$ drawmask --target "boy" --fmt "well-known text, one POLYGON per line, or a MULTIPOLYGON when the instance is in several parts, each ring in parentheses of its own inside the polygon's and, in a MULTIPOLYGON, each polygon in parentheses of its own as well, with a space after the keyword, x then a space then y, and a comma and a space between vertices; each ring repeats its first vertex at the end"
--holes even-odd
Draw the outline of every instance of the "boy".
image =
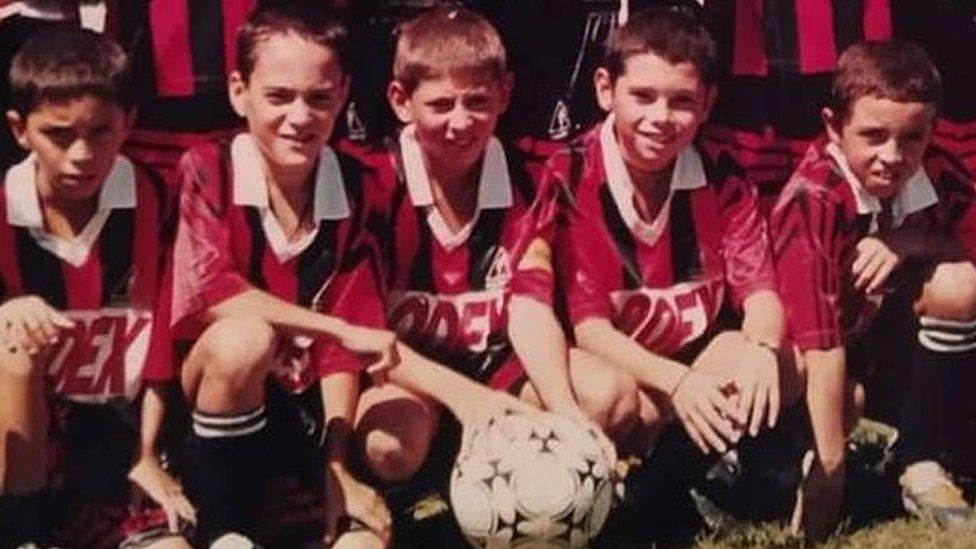
POLYGON ((637 379, 644 400, 656 406, 656 427, 675 415, 701 452, 725 452, 745 434, 775 425, 781 406, 778 355, 783 320, 763 221, 757 209, 756 192, 729 159, 707 164, 692 143, 716 96, 709 74, 715 47, 705 30, 688 14, 664 9, 649 9, 633 13, 627 23, 614 32, 604 63, 593 75, 599 104, 611 115, 550 160, 545 182, 564 188, 569 194, 556 255, 567 296, 569 317, 579 346, 621 367, 637 379), (717 333, 726 290, 743 313, 741 332, 717 333))
MULTIPOLYGON (((632 381, 584 354, 568 348, 551 306, 551 267, 536 284, 524 281, 518 271, 530 269, 522 256, 536 234, 529 208, 535 190, 518 151, 506 148, 493 135, 499 117, 506 108, 512 85, 500 36, 485 18, 465 9, 430 10, 404 25, 397 46, 388 97, 395 112, 405 126, 380 162, 396 165, 397 180, 390 194, 387 222, 378 234, 388 286, 388 322, 405 341, 425 355, 488 387, 520 397, 523 401, 587 422, 592 418, 613 435, 625 435, 636 419, 636 389, 632 381)), ((360 397, 357 428, 368 467, 383 481, 403 481, 412 477, 425 460, 438 427, 441 403, 437 394, 421 395, 390 384, 367 388, 360 397)))
POLYGON ((806 400, 813 429, 816 457, 805 488, 803 523, 809 536, 821 536, 836 519, 844 486, 845 426, 852 425, 849 374, 866 368, 865 360, 878 356, 891 340, 870 342, 879 329, 874 313, 903 296, 912 301, 919 319, 918 340, 912 342, 914 370, 905 398, 901 423, 900 460, 907 466, 901 480, 905 504, 912 512, 931 514, 942 524, 958 523, 972 512, 937 461, 946 447, 945 427, 951 420, 943 410, 951 387, 958 386, 973 357, 970 343, 976 309, 976 272, 957 242, 943 235, 946 210, 971 197, 939 197, 922 163, 932 134, 940 93, 939 75, 919 46, 896 42, 861 42, 842 53, 829 104, 821 113, 827 137, 813 144, 782 193, 773 212, 774 255, 780 275, 779 286, 788 312, 790 341, 806 378, 806 400))
POLYGON ((87 31, 67 30, 30 39, 14 59, 11 70, 12 109, 5 114, 18 144, 32 155, 6 172, 1 199, 3 220, 0 226, 0 393, 0 471, 0 529, 5 543, 68 541, 93 548, 118 543, 128 493, 125 475, 134 445, 134 400, 141 391, 143 369, 167 360, 166 325, 153 315, 167 235, 165 220, 168 208, 161 181, 118 154, 134 118, 127 58, 116 43, 87 31), (51 488, 49 467, 60 452, 65 496, 72 511, 60 532, 53 531, 59 521, 45 502, 51 488), (56 430, 64 431, 57 448, 47 442, 56 430))

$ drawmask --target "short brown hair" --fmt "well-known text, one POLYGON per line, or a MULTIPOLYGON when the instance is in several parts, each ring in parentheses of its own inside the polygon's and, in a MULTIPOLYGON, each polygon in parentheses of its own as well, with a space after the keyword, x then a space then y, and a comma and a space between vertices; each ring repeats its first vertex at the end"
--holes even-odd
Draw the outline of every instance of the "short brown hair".
POLYGON ((673 64, 688 62, 695 66, 703 82, 708 84, 713 82, 716 51, 714 41, 700 21, 687 10, 675 8, 654 7, 635 11, 626 23, 613 31, 605 56, 603 66, 609 73, 612 82, 624 73, 626 59, 630 57, 646 53, 652 53, 673 64))
POLYGON ((859 98, 869 96, 900 102, 916 102, 929 104, 937 108, 941 100, 942 93, 940 76, 934 65, 921 47, 908 41, 862 41, 847 48, 839 58, 838 71, 833 81, 829 104, 840 122, 847 120, 852 105, 859 98))
POLYGON ((345 27, 336 16, 334 9, 327 6, 325 2, 302 0, 288 0, 266 3, 252 12, 238 32, 236 46, 238 61, 238 71, 246 83, 256 64, 257 45, 273 36, 294 33, 302 38, 330 49, 335 53, 345 74, 349 74, 348 59, 348 33, 345 27))
POLYGON ((504 81, 507 70, 506 52, 499 33, 484 17, 467 9, 455 8, 434 8, 405 23, 401 28, 393 63, 393 78, 403 86, 407 93, 412 93, 423 80, 461 72, 489 75, 498 82, 504 81))
POLYGON ((25 117, 46 101, 60 102, 86 95, 93 95, 116 104, 127 111, 133 104, 129 58, 118 44, 105 36, 89 31, 65 26, 56 32, 37 34, 26 41, 12 60, 9 76, 10 81, 11 107, 25 117))

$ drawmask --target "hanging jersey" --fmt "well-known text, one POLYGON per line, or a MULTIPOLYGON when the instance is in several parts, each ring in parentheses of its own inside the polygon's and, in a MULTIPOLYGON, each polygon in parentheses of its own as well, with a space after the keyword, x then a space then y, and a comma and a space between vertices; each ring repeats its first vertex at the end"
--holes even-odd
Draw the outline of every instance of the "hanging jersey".
MULTIPOLYGON (((317 228, 295 241, 289 241, 270 208, 267 188, 256 145, 248 134, 238 134, 232 141, 205 145, 191 150, 181 163, 182 183, 178 230, 174 249, 172 310, 175 336, 193 340, 206 326, 200 315, 212 306, 252 288, 262 289, 281 299, 364 325, 382 326, 383 313, 369 255, 359 239, 374 174, 363 170, 356 161, 327 147, 321 153, 315 177, 312 209, 317 228)), ((280 344, 274 374, 284 387, 298 393, 328 371, 360 369, 359 358, 325 336, 313 340, 299 335, 280 344)), ((172 371, 159 373, 161 377, 172 376, 172 371)))
POLYGON ((236 68, 236 33, 248 14, 257 5, 257 0, 127 0, 112 3, 117 12, 110 15, 117 23, 117 38, 132 58, 140 127, 181 131, 209 131, 234 125, 238 122, 227 100, 227 75, 236 68))
MULTIPOLYGON (((772 215, 773 253, 779 273, 779 287, 786 311, 790 337, 803 350, 816 349, 825 350, 845 345, 865 331, 882 303, 885 292, 893 291, 903 273, 895 272, 881 292, 869 294, 855 288, 851 269, 856 256, 856 245, 863 238, 886 228, 880 203, 862 190, 845 164, 839 151, 820 139, 811 147, 780 196, 772 215)), ((960 199, 946 200, 945 206, 955 201, 956 205, 943 210, 938 193, 925 168, 910 179, 892 202, 890 227, 913 226, 926 230, 948 225, 951 217, 959 218, 966 207, 960 208, 960 199)), ((932 156, 927 166, 943 173, 937 176, 948 195, 965 196, 965 190, 952 189, 951 174, 938 165, 943 162, 932 156)))
POLYGON ((381 249, 388 288, 387 308, 389 325, 412 347, 427 356, 481 382, 489 383, 515 358, 507 333, 507 308, 517 265, 525 247, 533 237, 532 216, 527 215, 534 195, 534 184, 521 162, 520 152, 503 146, 493 138, 486 151, 479 183, 477 211, 472 221, 455 234, 451 232, 433 203, 431 187, 412 128, 408 127, 401 132, 398 143, 391 145, 387 162, 396 163, 398 179, 390 194, 388 222, 377 237, 381 249))
POLYGON ((97 404, 120 400, 132 400, 141 389, 144 371, 169 359, 166 324, 153 321, 169 237, 168 208, 163 186, 156 176, 136 166, 123 157, 118 157, 100 193, 98 209, 83 230, 69 241, 46 232, 35 180, 36 161, 32 155, 6 173, 0 204, 4 222, 0 227, 0 293, 3 299, 35 294, 75 322, 74 328, 62 330, 59 341, 52 350, 46 370, 55 394, 72 401, 97 404))
POLYGON ((726 73, 742 76, 764 76, 776 73, 792 73, 811 74, 836 70, 837 57, 850 45, 862 40, 882 40, 892 37, 892 18, 889 0, 729 0, 704 2, 706 21, 717 43, 721 66, 726 73))
POLYGON ((606 318, 618 329, 652 352, 673 356, 711 330, 730 289, 732 303, 739 304, 753 292, 776 287, 765 224, 758 210, 755 189, 742 178, 740 169, 726 156, 714 164, 706 161, 692 146, 682 151, 675 162, 669 196, 654 221, 644 221, 635 210, 633 185, 619 152, 610 119, 584 135, 550 160, 544 186, 552 179, 568 190, 565 226, 559 233, 556 256, 566 292, 570 319, 574 326, 590 318, 606 318))

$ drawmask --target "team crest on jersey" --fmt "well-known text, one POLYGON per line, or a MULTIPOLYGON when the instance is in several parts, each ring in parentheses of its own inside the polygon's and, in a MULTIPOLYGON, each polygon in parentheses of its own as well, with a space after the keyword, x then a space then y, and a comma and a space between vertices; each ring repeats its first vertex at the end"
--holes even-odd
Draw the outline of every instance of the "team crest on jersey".
POLYGON ((723 301, 724 281, 719 277, 686 282, 667 288, 646 288, 613 292, 610 297, 614 307, 616 327, 646 348, 664 354, 675 352, 703 335, 717 316, 723 301))
POLYGON ((505 328, 505 296, 502 289, 493 289, 453 295, 445 295, 411 291, 392 291, 390 297, 388 318, 393 329, 408 342, 428 351, 432 350, 453 352, 468 351, 479 353, 487 350, 489 335, 505 328))
POLYGON ((488 290, 495 290, 505 288, 512 277, 511 268, 511 258, 506 248, 500 246, 495 253, 494 258, 485 278, 485 288, 488 290))
POLYGON ((556 105, 552 113, 548 129, 549 138, 556 140, 564 139, 568 137, 572 129, 572 122, 568 106, 564 100, 559 100, 556 105))
POLYGON ((69 400, 87 403, 103 403, 118 399, 133 400, 140 389, 142 373, 147 355, 152 327, 152 317, 150 311, 132 308, 105 308, 92 311, 68 311, 64 313, 75 322, 75 327, 62 331, 61 341, 55 348, 46 374, 52 379, 55 393, 69 400))

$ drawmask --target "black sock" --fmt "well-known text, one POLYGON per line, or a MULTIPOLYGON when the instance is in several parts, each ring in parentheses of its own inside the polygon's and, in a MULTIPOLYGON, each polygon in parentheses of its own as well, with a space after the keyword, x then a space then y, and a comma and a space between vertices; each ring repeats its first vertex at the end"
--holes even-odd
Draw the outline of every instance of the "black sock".
POLYGON ((40 491, 21 494, 0 496, 0 548, 13 547, 29 542, 44 544, 51 543, 51 525, 57 523, 51 493, 46 489, 40 491))
POLYGON ((266 468, 264 463, 267 450, 265 431, 266 418, 264 406, 243 414, 231 416, 212 415, 194 411, 192 415, 192 429, 187 438, 185 474, 188 491, 198 509, 199 524, 195 541, 206 545, 225 532, 233 531, 252 536, 264 493, 266 468))
POLYGON ((954 427, 962 424, 963 418, 955 417, 953 411, 961 405, 971 387, 966 381, 976 363, 976 322, 946 321, 922 316, 913 356, 911 379, 901 410, 899 421, 899 461, 904 465, 926 460, 945 461, 951 445, 954 427))

